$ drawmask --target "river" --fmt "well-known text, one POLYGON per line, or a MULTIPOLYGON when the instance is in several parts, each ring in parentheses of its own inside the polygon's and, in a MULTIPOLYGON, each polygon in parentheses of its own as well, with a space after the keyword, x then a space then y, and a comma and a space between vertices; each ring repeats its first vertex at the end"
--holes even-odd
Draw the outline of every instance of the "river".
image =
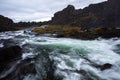
MULTIPOLYGON (((13 44, 19 45, 23 49, 22 54, 22 60, 29 58, 31 59, 31 62, 33 62, 35 66, 35 69, 36 71, 34 75, 28 73, 28 74, 24 76, 23 80, 42 80, 49 75, 53 75, 55 78, 55 80, 120 80, 120 40, 119 38, 107 39, 101 39, 101 38, 94 40, 85 40, 66 38, 57 38, 39 35, 34 34, 36 33, 31 32, 31 29, 27 29, 23 30, 15 31, 1 32, 0 35, 0 47, 4 47, 3 40, 12 40, 16 43, 13 44), (103 65, 107 63, 112 64, 112 67, 108 69, 102 70, 101 69, 101 68, 96 66, 101 65, 103 65), (49 74, 47 73, 49 70, 49 74)), ((0 77, 7 74, 9 70, 2 74, 0 74, 0 77)), ((52 79, 47 79, 50 80, 52 79)))

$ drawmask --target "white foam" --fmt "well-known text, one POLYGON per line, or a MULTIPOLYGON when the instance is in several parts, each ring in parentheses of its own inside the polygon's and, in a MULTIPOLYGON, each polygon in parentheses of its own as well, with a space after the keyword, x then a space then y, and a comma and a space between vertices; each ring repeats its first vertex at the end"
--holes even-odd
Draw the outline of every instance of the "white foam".
POLYGON ((4 45, 2 44, 0 44, 0 48, 4 47, 4 45))
MULTIPOLYGON (((91 72, 102 79, 109 80, 120 80, 119 73, 120 75, 120 66, 119 68, 120 62, 120 55, 116 53, 116 52, 112 50, 115 49, 118 44, 120 45, 120 39, 111 39, 107 40, 103 39, 93 40, 81 40, 77 39, 63 38, 53 38, 40 36, 38 37, 28 35, 30 34, 25 34, 24 31, 15 31, 17 32, 12 32, 0 33, 0 39, 4 39, 15 38, 15 36, 21 35, 24 36, 28 36, 28 38, 22 38, 22 42, 20 42, 20 46, 24 46, 22 45, 29 43, 27 44, 33 45, 33 44, 38 46, 44 46, 42 45, 52 48, 52 47, 57 48, 52 50, 54 51, 48 54, 50 55, 49 57, 55 61, 55 65, 57 69, 56 70, 56 75, 61 75, 65 78, 62 80, 79 80, 81 79, 81 75, 74 71, 78 71, 83 69, 84 70, 87 72, 91 72), (101 70, 94 67, 89 64, 92 62, 93 62, 100 65, 107 63, 111 63, 113 66, 112 68, 107 70, 101 71, 101 70), (67 50, 69 51, 63 54, 61 51, 60 53, 59 49, 64 50, 66 50, 66 48, 59 48, 62 47, 66 47, 71 48, 67 50), (81 57, 80 55, 86 55, 84 56, 90 60, 91 61, 88 61, 81 57), (60 46, 60 47, 56 47, 56 46, 60 46), (56 49, 58 48, 58 50, 56 49)), ((22 59, 31 58, 35 57, 37 54, 32 52, 26 53, 26 52, 22 54, 22 59)), ((2 47, 5 45, 1 44, 0 43, 0 47, 2 47)), ((15 40, 20 40, 18 39, 17 39, 15 40)), ((29 49, 30 51, 30 48, 29 49)))
MULTIPOLYGON (((93 73, 97 76, 101 78, 102 79, 112 80, 115 79, 119 80, 120 78, 120 77, 116 77, 116 78, 114 77, 119 75, 117 74, 120 73, 120 72, 117 72, 113 69, 109 69, 112 70, 110 73, 106 70, 103 72, 98 69, 95 68, 89 65, 90 62, 89 62, 85 60, 80 57, 79 56, 79 50, 82 50, 87 52, 87 54, 83 54, 87 56, 87 58, 96 64, 102 65, 106 63, 110 63, 114 65, 116 65, 116 63, 120 61, 120 55, 113 51, 117 44, 120 44, 120 39, 115 40, 113 39, 106 40, 102 39, 98 40, 81 40, 66 38, 55 38, 43 37, 39 38, 35 37, 34 39, 30 40, 28 40, 28 43, 38 45, 49 45, 53 46, 58 45, 69 46, 71 51, 65 55, 58 52, 58 54, 57 56, 52 56, 52 59, 57 62, 56 63, 57 70, 56 75, 60 74, 64 74, 64 80, 80 80, 80 74, 79 77, 75 71, 75 73, 70 71, 71 72, 67 72, 63 70, 71 70, 73 71, 83 69, 93 73), (46 40, 40 42, 36 40, 38 40, 46 40), (73 55, 77 57, 78 58, 73 58, 72 54, 73 55), (76 50, 78 50, 78 54, 77 52, 76 50), (69 63, 71 64, 66 64, 69 63)), ((50 54, 52 54, 57 53, 57 51, 54 52, 50 54)), ((116 68, 119 70, 120 70, 120 68, 116 68)))
POLYGON ((34 54, 30 52, 31 53, 23 53, 22 58, 23 60, 27 58, 34 58, 36 54, 34 54))

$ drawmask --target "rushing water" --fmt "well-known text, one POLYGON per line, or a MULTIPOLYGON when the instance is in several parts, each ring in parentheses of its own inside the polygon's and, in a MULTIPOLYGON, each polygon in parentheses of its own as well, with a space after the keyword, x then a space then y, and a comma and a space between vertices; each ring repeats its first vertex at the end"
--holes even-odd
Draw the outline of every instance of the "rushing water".
MULTIPOLYGON (((36 35, 30 31, 32 29, 25 29, 27 30, 23 30, 17 31, 0 33, 0 47, 4 47, 5 46, 3 42, 3 40, 6 40, 11 39, 15 42, 14 44, 20 45, 23 49, 22 61, 23 59, 29 58, 33 59, 32 62, 34 63, 36 71, 36 74, 29 74, 24 76, 23 80, 44 80, 44 77, 48 77, 46 76, 49 75, 53 74, 54 77, 56 77, 55 80, 120 80, 120 40, 119 38, 106 40, 104 39, 88 40, 84 40, 65 38, 58 38, 48 37, 36 35), (108 69, 102 70, 98 67, 95 66, 98 65, 103 65, 107 63, 114 65, 112 67, 108 69), (50 74, 47 73, 48 70, 50 74), (54 70, 52 69, 50 68, 54 68, 54 70)), ((4 75, 7 74, 8 71, 6 71, 6 73, 0 75, 4 75)), ((52 79, 47 79, 50 80, 52 79)))

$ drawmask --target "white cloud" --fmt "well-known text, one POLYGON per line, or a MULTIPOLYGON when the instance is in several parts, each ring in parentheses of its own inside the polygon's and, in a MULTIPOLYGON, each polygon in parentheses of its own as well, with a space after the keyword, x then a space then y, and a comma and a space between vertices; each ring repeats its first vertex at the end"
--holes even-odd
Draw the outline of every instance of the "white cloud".
POLYGON ((50 20, 50 19, 53 15, 56 12, 63 9, 64 8, 69 4, 70 4, 74 5, 78 10, 78 8, 82 8, 86 6, 87 6, 92 3, 96 3, 104 1, 107 1, 105 0, 0 0, 0 14, 1 14, 8 17, 12 18, 13 20, 17 22, 18 21, 39 21, 50 20))

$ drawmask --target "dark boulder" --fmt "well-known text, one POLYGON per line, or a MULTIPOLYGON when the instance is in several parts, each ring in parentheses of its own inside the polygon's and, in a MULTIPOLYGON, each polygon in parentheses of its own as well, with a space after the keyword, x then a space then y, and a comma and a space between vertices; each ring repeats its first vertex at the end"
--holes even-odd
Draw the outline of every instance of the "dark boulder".
POLYGON ((101 70, 102 71, 107 70, 105 69, 110 69, 113 65, 109 63, 106 63, 102 65, 97 64, 93 64, 91 65, 101 70))
POLYGON ((92 64, 90 64, 90 65, 101 70, 102 71, 108 69, 110 69, 113 65, 109 63, 106 63, 102 65, 98 64, 97 64, 89 59, 85 57, 81 57, 83 58, 92 64))
POLYGON ((15 46, 17 45, 17 41, 16 41, 12 39, 2 39, 2 40, 4 47, 8 47, 15 46))
MULTIPOLYGON (((23 60, 18 63, 17 62, 16 60, 15 64, 11 66, 8 70, 9 71, 11 71, 5 75, 4 74, 1 78, 0 76, 0 80, 23 80, 25 77, 26 76, 30 75, 35 76, 36 75, 36 71, 35 66, 33 61, 32 63, 32 59, 27 59, 23 60), (13 68, 12 70, 9 69, 13 68), (14 68, 12 67, 14 66, 14 68)), ((10 65, 9 64, 9 66, 10 66, 10 65)))
POLYGON ((14 59, 21 56, 21 48, 18 46, 11 46, 13 47, 9 47, 0 49, 0 62, 13 60, 14 59))
POLYGON ((109 63, 105 63, 107 64, 103 64, 100 68, 102 71, 108 69, 110 69, 113 65, 109 63))
POLYGON ((22 51, 21 47, 17 46, 13 46, 11 47, 5 47, 7 48, 4 47, 0 49, 0 66, 1 64, 0 68, 0 72, 4 70, 2 69, 5 69, 9 63, 22 57, 20 56, 22 55, 21 52, 22 51))

